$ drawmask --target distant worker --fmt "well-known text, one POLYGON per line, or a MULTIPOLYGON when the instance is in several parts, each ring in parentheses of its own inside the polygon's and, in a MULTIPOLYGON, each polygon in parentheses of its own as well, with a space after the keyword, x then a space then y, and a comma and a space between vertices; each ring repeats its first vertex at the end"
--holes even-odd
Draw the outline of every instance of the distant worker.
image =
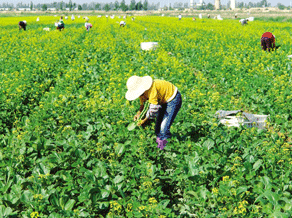
POLYGON ((194 21, 197 19, 194 17, 191 19, 194 21))
POLYGON ((209 13, 207 16, 209 19, 211 17, 209 13))
POLYGON ((237 12, 235 15, 235 19, 237 19, 237 12))
POLYGON ((25 32, 27 24, 27 23, 24 19, 24 21, 20 21, 18 25, 19 25, 19 30, 23 29, 25 32))
POLYGON ((86 21, 85 26, 87 31, 90 32, 88 31, 92 28, 92 24, 87 22, 86 21))
POLYGON ((271 48, 272 48, 272 50, 276 48, 275 43, 275 36, 270 32, 266 32, 262 35, 261 40, 261 45, 262 49, 266 51, 268 48, 269 53, 271 48))
POLYGON ((126 24, 126 22, 125 21, 121 21, 120 23, 120 27, 124 27, 126 24))
POLYGON ((136 20, 134 19, 136 18, 132 17, 132 21, 136 20))
POLYGON ((180 13, 178 17, 179 19, 180 21, 182 17, 182 16, 180 13))
POLYGON ((63 20, 63 16, 61 16, 59 21, 56 25, 57 28, 55 29, 62 31, 60 30, 64 30, 64 25, 65 27, 63 20))
POLYGON ((72 13, 71 20, 74 21, 75 19, 75 18, 73 14, 72 13))
POLYGON ((249 19, 242 19, 238 21, 243 25, 246 25, 248 20, 249 19))

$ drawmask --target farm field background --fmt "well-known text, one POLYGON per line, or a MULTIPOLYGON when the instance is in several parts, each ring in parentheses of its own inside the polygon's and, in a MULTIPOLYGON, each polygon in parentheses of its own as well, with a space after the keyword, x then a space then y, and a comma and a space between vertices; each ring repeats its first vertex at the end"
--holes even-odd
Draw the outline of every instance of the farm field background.
POLYGON ((288 217, 292 216, 291 147, 292 128, 291 113, 291 79, 290 60, 286 57, 291 54, 291 23, 258 21, 251 22, 246 26, 241 26, 238 20, 214 20, 203 19, 194 21, 190 18, 150 17, 137 17, 133 22, 129 16, 123 29, 118 24, 121 19, 89 16, 93 28, 86 33, 83 19, 65 20, 65 30, 60 32, 54 29, 54 23, 59 17, 41 15, 39 23, 34 16, 24 17, 0 17, 1 72, 0 77, 1 108, 0 125, 0 217, 209 217, 288 217), (183 96, 183 105, 171 129, 173 135, 163 152, 156 147, 153 123, 130 132, 126 129, 139 107, 139 101, 129 102, 125 100, 126 82, 131 75, 149 75, 154 78, 168 80, 177 86, 183 96), (270 114, 269 128, 265 130, 250 128, 228 128, 219 124, 215 114, 216 110, 234 110, 238 109, 257 114, 270 114), (270 53, 262 51, 260 45, 261 34, 271 31, 276 37, 276 44, 281 46, 275 51, 270 53), (160 42, 156 51, 142 51, 139 43, 147 41, 160 42), (17 25, 20 20, 27 20, 27 31, 19 31, 17 25), (48 32, 42 29, 46 27, 53 28, 48 32))

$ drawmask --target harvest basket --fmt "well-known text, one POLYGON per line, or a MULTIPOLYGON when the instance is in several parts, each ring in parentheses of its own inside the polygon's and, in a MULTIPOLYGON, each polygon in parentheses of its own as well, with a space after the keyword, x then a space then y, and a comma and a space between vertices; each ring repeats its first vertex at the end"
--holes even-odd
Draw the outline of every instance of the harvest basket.
POLYGON ((141 49, 144 50, 155 50, 158 46, 158 42, 142 42, 141 45, 141 49))
POLYGON ((253 122, 250 121, 243 116, 225 116, 225 117, 220 119, 220 123, 221 123, 227 126, 233 126, 238 127, 242 125, 248 127, 246 128, 251 128, 253 127, 261 129, 263 129, 266 127, 267 119, 269 119, 269 115, 258 115, 254 114, 254 118, 253 122))

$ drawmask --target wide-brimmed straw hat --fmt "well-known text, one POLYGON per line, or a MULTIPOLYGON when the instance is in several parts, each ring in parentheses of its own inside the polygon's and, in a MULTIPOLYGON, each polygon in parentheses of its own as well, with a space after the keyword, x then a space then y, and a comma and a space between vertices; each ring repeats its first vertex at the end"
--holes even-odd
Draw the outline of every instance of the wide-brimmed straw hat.
POLYGON ((125 96, 127 100, 131 101, 136 99, 141 96, 144 92, 151 88, 153 81, 153 79, 149 76, 140 77, 138 76, 133 76, 129 78, 127 82, 127 88, 128 90, 125 96))

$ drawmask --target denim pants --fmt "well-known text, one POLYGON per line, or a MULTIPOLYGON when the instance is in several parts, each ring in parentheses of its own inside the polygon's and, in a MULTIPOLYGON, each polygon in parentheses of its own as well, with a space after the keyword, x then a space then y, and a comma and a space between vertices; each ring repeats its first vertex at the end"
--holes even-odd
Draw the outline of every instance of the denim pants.
POLYGON ((162 107, 159 109, 157 118, 156 123, 155 130, 155 134, 162 140, 166 139, 171 137, 170 128, 177 114, 180 109, 182 104, 182 100, 180 92, 178 91, 174 99, 171 101, 165 104, 161 105, 162 107))

